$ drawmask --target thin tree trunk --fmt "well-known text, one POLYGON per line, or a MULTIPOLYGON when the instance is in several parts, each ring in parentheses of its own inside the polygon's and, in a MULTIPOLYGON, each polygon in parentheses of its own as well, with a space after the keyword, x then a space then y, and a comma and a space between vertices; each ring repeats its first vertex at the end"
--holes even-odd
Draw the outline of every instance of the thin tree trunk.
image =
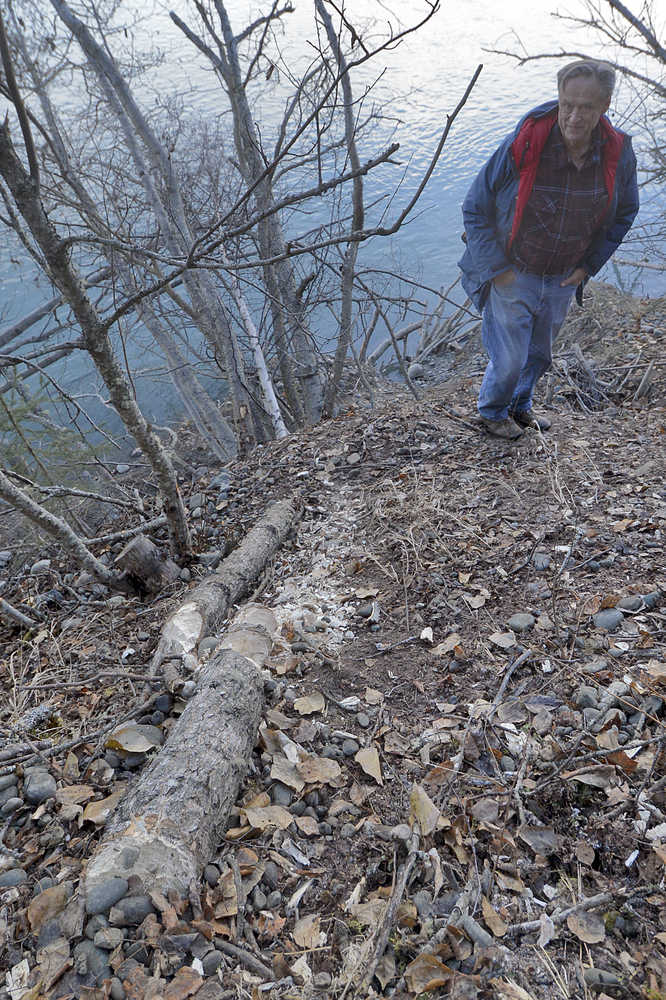
POLYGON ((0 470, 0 497, 15 508, 45 532, 56 539, 73 557, 78 563, 101 583, 112 589, 127 593, 130 588, 123 582, 121 574, 111 571, 89 550, 82 540, 64 520, 56 516, 35 501, 23 490, 15 486, 7 476, 0 470))
MULTIPOLYGON (((353 285, 359 243, 353 239, 348 243, 344 256, 341 281, 341 311, 338 340, 334 361, 333 372, 325 394, 324 411, 326 415, 332 416, 343 373, 344 363, 348 354, 352 331, 353 285)), ((324 25, 330 46, 335 56, 343 92, 345 135, 350 164, 353 171, 360 171, 360 163, 355 138, 355 129, 352 90, 346 60, 329 14, 321 0, 315 0, 315 7, 324 25)), ((351 228, 351 235, 362 231, 364 223, 363 182, 361 174, 357 173, 353 180, 352 197, 353 210, 351 228)))
POLYGON ((69 257, 69 250, 50 222, 36 194, 34 184, 16 155, 6 122, 0 128, 0 171, 35 241, 43 254, 49 269, 49 276, 67 300, 80 326, 86 349, 90 354, 108 389, 111 401, 128 430, 135 438, 154 470, 163 499, 172 549, 177 556, 187 558, 191 553, 191 543, 184 507, 177 483, 175 472, 158 438, 144 418, 132 394, 131 388, 114 354, 108 333, 87 293, 85 284, 69 257))

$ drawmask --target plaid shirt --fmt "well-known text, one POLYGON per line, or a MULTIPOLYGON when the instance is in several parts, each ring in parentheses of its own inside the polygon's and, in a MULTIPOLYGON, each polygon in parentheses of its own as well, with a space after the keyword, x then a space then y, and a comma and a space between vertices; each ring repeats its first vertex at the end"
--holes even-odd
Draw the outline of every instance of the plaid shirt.
POLYGON ((608 207, 608 194, 605 186, 601 158, 601 138, 598 126, 594 131, 591 146, 583 166, 580 170, 570 161, 558 123, 555 123, 542 152, 533 189, 526 206, 520 229, 511 249, 511 260, 523 270, 540 275, 566 275, 579 265, 608 207))

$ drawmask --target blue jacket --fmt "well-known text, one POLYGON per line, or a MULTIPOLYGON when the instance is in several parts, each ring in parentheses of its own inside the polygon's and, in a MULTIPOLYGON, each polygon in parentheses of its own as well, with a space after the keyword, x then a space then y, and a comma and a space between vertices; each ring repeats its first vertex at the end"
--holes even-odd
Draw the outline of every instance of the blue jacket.
MULTIPOLYGON (((518 124, 514 132, 505 139, 478 174, 463 203, 466 249, 460 262, 463 288, 480 312, 483 307, 493 278, 512 266, 509 249, 520 228, 523 212, 532 190, 541 152, 557 118, 557 101, 550 101, 530 111, 518 124)), ((633 222, 639 207, 635 157, 629 136, 613 127, 603 115, 599 122, 602 132, 602 161, 609 202, 605 217, 579 265, 585 268, 589 275, 596 274, 617 249, 633 222)), ((577 298, 581 302, 582 286, 578 287, 577 298)))

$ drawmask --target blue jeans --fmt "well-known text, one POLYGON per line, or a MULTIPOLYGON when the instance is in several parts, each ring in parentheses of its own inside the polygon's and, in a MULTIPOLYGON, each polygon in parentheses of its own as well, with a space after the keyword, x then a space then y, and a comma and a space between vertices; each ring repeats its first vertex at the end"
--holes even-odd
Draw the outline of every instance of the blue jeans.
POLYGON ((489 358, 478 399, 478 409, 481 416, 491 420, 502 420, 511 412, 526 412, 531 409, 533 391, 536 383, 552 364, 552 344, 564 321, 575 290, 574 285, 559 287, 565 276, 543 276, 517 271, 514 279, 509 285, 499 288, 493 283, 483 311, 482 341, 489 358))

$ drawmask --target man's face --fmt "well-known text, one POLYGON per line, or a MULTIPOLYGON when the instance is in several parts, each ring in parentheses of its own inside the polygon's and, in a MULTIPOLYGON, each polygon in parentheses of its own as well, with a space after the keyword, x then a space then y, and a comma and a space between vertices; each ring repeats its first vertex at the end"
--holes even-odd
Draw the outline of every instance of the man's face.
POLYGON ((560 91, 559 96, 558 122, 567 147, 573 150, 586 150, 590 143, 592 133, 602 115, 608 109, 610 101, 604 97, 595 78, 580 76, 568 80, 560 91))

